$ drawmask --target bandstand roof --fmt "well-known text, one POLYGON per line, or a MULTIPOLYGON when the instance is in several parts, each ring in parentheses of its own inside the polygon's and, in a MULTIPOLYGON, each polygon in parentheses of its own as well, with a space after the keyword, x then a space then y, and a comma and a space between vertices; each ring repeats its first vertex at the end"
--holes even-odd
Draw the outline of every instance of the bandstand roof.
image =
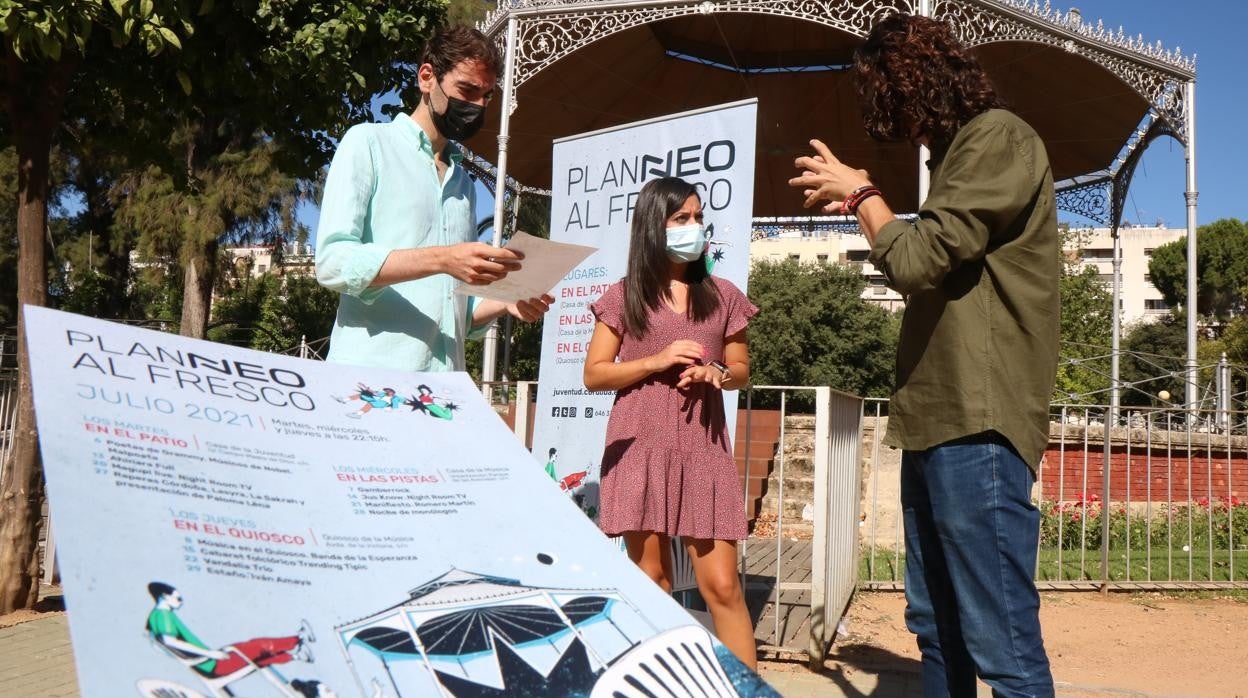
MULTIPOLYGON (((491 16, 484 28, 504 46, 508 16, 517 18, 515 109, 511 116, 507 174, 525 186, 550 188, 551 140, 633 121, 753 97, 758 99, 759 119, 755 209, 756 216, 804 215, 800 197, 787 186, 795 156, 809 152, 808 139, 818 136, 845 162, 869 170, 898 210, 911 211, 918 207, 917 148, 906 144, 877 144, 864 133, 847 65, 875 18, 897 11, 917 11, 909 0, 875 2, 742 0, 715 2, 650 2, 518 0, 491 16)), ((1163 132, 1183 139, 1183 109, 1178 86, 1194 77, 1194 61, 1046 7, 996 0, 947 0, 936 4, 938 17, 948 19, 975 53, 1013 110, 1032 124, 1047 144, 1056 179, 1071 187, 1117 175, 1132 150, 1163 132)), ((495 100, 486 128, 466 145, 485 159, 496 162, 500 100, 495 100)))

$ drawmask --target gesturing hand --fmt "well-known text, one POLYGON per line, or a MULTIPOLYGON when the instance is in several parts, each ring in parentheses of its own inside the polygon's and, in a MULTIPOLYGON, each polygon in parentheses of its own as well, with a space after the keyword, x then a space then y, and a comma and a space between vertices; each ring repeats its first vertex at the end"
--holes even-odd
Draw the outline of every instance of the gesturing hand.
POLYGON ((647 367, 653 372, 660 372, 676 365, 691 365, 702 359, 705 354, 705 349, 697 342, 690 340, 677 340, 668 345, 664 350, 649 357, 647 367))
POLYGON ((520 269, 523 254, 509 249, 495 247, 481 242, 472 242, 452 245, 444 248, 442 264, 444 272, 466 283, 476 285, 484 285, 503 278, 510 272, 520 269))
POLYGON ((542 296, 519 301, 514 304, 507 304, 507 310, 512 316, 525 322, 534 322, 542 317, 549 309, 555 299, 547 293, 542 296))
POLYGON ((810 208, 826 202, 821 208, 822 212, 829 214, 839 213, 843 200, 854 190, 871 183, 867 171, 852 168, 839 161, 831 152, 825 144, 816 139, 809 142, 815 151, 815 155, 799 157, 795 161, 795 167, 802 170, 802 174, 789 180, 789 186, 803 189, 803 194, 806 198, 804 208, 810 208))

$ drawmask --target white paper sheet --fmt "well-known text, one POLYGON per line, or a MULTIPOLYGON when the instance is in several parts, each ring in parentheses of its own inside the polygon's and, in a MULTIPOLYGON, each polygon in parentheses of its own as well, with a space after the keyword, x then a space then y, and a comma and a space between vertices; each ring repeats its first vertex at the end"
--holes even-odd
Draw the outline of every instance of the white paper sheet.
POLYGON ((504 278, 487 285, 462 285, 457 288, 456 293, 512 303, 537 297, 548 292, 581 262, 598 249, 594 247, 555 242, 518 231, 504 247, 524 253, 521 269, 510 273, 504 278))

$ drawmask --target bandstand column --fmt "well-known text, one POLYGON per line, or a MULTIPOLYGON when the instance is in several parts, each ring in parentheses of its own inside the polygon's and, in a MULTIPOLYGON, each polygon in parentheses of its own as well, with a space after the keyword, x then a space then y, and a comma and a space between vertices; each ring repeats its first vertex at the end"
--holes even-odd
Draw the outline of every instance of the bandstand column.
POLYGON ((1186 403, 1189 410, 1195 410, 1198 400, 1197 375, 1197 216, 1196 149, 1195 124, 1195 80, 1185 83, 1183 94, 1184 106, 1185 134, 1184 145, 1186 165, 1186 188, 1185 195, 1187 219, 1187 299, 1186 303, 1187 319, 1187 348, 1186 403))
MULTIPOLYGON (((925 145, 920 145, 918 156, 918 208, 921 208, 926 199, 930 189, 930 171, 926 165, 931 157, 930 148, 925 145)), ((933 16, 932 0, 920 0, 918 11, 919 16, 929 17, 933 16)))
MULTIPOLYGON (((494 191, 494 220, 492 244, 497 247, 501 245, 505 222, 504 215, 507 169, 507 160, 510 124, 510 116, 512 111, 515 73, 517 30, 517 21, 514 15, 508 17, 507 26, 499 133, 498 138, 498 159, 496 165, 496 181, 494 191)), ((483 348, 482 389, 488 399, 492 387, 490 383, 494 381, 499 338, 499 323, 493 322, 487 332, 483 348)))
MULTIPOLYGON (((1110 426, 1118 426, 1121 401, 1120 357, 1121 351, 1122 301, 1122 249, 1118 222, 1116 218, 1111 224, 1112 246, 1112 287, 1111 378, 1109 411, 1105 419, 1107 433, 1110 426)), ((1118 187, 1116 183, 1110 186, 1118 187)))

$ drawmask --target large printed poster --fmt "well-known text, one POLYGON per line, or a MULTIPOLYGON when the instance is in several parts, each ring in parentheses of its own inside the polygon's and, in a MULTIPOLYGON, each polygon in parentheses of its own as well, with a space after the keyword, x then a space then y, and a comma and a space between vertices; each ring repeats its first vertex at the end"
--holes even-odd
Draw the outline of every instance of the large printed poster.
POLYGON ((25 309, 41 447, 82 696, 193 698, 208 696, 494 696, 775 695, 613 547, 542 472, 465 374, 415 374, 321 363, 224 346, 29 306, 25 309))
MULTIPOLYGON (((553 152, 551 240, 600 248, 550 291, 557 300, 544 324, 532 453, 590 518, 596 520, 599 500, 599 474, 607 424, 614 398, 614 391, 588 392, 583 385, 584 356, 596 322, 588 306, 625 274, 633 208, 642 185, 655 178, 677 175, 699 187, 706 224, 713 227, 710 251, 711 272, 746 290, 753 201, 757 101, 751 99, 557 140, 553 152)), ((735 392, 725 398, 729 426, 735 425, 735 392)))

